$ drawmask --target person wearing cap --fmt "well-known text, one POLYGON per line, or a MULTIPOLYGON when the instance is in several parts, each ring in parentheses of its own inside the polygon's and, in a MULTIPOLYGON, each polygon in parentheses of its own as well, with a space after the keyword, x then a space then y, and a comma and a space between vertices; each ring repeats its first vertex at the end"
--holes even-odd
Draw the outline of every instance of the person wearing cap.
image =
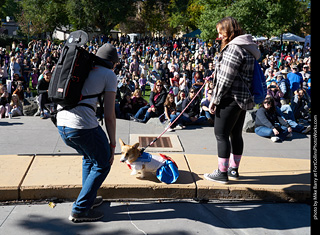
MULTIPOLYGON (((106 129, 106 133, 99 124, 96 116, 96 112, 98 99, 97 97, 85 99, 79 102, 92 106, 94 110, 86 106, 77 106, 69 110, 63 110, 57 113, 57 126, 60 134, 64 142, 69 146, 75 149, 79 154, 83 155, 82 178, 82 188, 76 200, 73 205, 71 214, 68 219, 74 222, 93 221, 98 220, 103 217, 103 213, 90 208, 100 205, 103 201, 101 197, 97 197, 97 191, 106 178, 109 172, 114 159, 114 155, 116 144, 116 128, 115 101, 117 86, 117 78, 113 70, 108 68, 97 65, 89 74, 82 88, 82 95, 87 96, 95 94, 103 93, 104 99, 104 117, 106 129)), ((99 48, 96 55, 104 60, 113 63, 113 69, 118 61, 118 55, 116 50, 112 45, 107 43, 99 48)))

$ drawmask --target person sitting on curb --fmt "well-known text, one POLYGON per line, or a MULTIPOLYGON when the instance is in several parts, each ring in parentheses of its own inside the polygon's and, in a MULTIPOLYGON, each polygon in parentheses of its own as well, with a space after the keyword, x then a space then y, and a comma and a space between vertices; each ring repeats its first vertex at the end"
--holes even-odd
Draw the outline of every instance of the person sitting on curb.
POLYGON ((132 117, 132 120, 137 121, 143 123, 147 123, 148 120, 152 117, 158 117, 162 114, 164 113, 164 104, 167 94, 167 93, 165 89, 163 89, 163 84, 161 80, 157 80, 154 87, 153 91, 150 94, 149 104, 144 107, 140 108, 134 117, 132 117))
POLYGON ((184 125, 197 124, 203 123, 206 119, 206 117, 202 116, 200 116, 200 101, 199 97, 196 97, 192 102, 190 101, 193 99, 196 94, 196 88, 192 87, 189 92, 189 96, 185 99, 184 100, 182 104, 182 110, 184 110, 190 102, 191 102, 191 104, 189 106, 182 115, 181 118, 184 125))
POLYGON ((259 109, 256 114, 255 125, 255 133, 260 136, 263 137, 267 137, 271 138, 271 141, 275 142, 279 142, 284 141, 286 137, 288 137, 292 136, 291 131, 292 133, 292 130, 289 124, 277 113, 275 103, 273 98, 271 97, 267 97, 263 102, 261 107, 259 109))

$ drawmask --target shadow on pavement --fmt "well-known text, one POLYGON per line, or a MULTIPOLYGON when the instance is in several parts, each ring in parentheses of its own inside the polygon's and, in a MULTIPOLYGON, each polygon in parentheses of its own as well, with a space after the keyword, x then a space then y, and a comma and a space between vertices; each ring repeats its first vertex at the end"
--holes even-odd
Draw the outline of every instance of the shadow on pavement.
POLYGON ((106 214, 100 222, 82 223, 75 224, 67 220, 67 214, 63 219, 51 218, 47 218, 43 216, 30 213, 29 217, 18 222, 18 225, 27 231, 42 232, 46 234, 142 234, 135 228, 139 227, 143 231, 149 234, 178 234, 176 235, 193 234, 196 230, 200 233, 204 231, 211 232, 221 232, 221 229, 233 229, 229 232, 235 233, 234 229, 256 229, 279 230, 285 230, 301 228, 308 228, 310 225, 310 207, 305 204, 246 202, 214 203, 202 204, 191 202, 164 202, 160 203, 150 202, 138 202, 122 203, 106 202, 96 210, 102 211, 106 214))

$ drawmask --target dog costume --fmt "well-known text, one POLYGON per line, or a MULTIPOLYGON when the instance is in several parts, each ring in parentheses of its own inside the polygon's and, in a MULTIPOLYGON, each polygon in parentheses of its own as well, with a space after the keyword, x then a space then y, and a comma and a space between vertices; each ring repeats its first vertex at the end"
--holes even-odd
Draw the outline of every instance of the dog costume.
POLYGON ((178 179, 179 175, 178 167, 174 160, 167 156, 162 154, 159 155, 161 156, 154 155, 148 154, 150 153, 143 152, 139 158, 137 160, 130 164, 127 162, 128 167, 133 171, 132 174, 134 174, 138 171, 142 171, 143 165, 145 165, 144 170, 147 172, 156 172, 156 175, 158 179, 162 182, 169 184, 174 183, 178 179))

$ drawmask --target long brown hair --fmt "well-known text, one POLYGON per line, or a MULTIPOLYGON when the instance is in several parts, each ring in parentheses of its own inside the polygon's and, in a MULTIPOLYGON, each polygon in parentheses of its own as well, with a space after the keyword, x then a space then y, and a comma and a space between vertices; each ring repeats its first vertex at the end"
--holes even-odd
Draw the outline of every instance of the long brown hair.
POLYGON ((220 35, 221 33, 224 37, 224 39, 222 39, 221 50, 231 41, 236 37, 240 35, 244 34, 244 32, 241 28, 237 20, 232 17, 225 17, 218 22, 216 26, 217 30, 219 29, 220 35))
POLYGON ((153 92, 156 93, 157 93, 156 85, 157 87, 157 85, 161 85, 163 89, 163 84, 161 80, 157 80, 155 84, 154 85, 153 92))
POLYGON ((171 93, 169 93, 166 98, 164 105, 166 107, 175 109, 176 107, 176 105, 174 101, 171 103, 170 103, 169 99, 172 98, 174 99, 174 95, 171 93))

